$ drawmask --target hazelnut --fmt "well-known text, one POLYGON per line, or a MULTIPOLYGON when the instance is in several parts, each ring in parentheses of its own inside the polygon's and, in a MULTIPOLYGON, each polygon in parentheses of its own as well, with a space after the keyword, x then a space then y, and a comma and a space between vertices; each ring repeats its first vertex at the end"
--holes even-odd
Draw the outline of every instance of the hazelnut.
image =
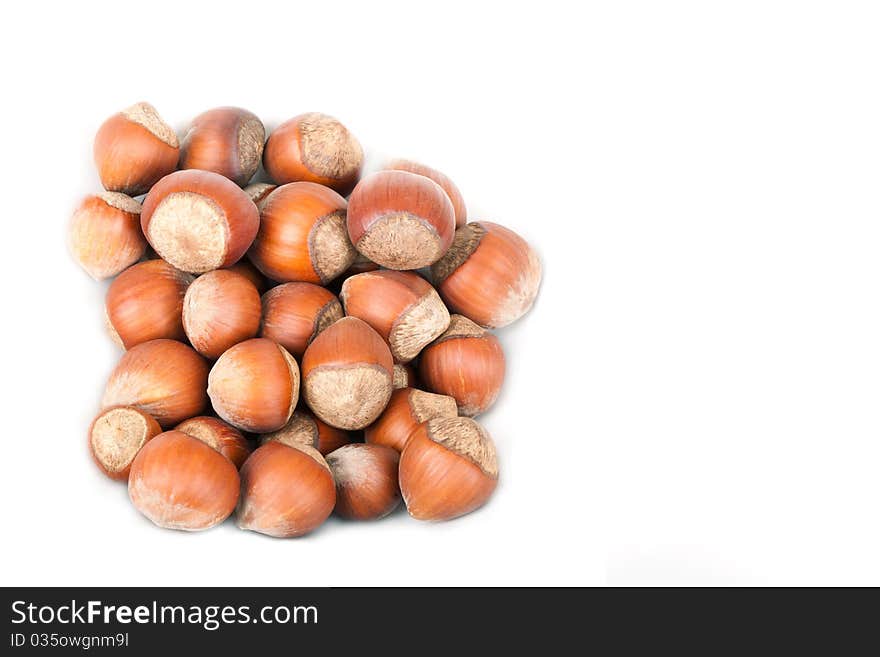
POLYGON ((448 311, 437 293, 431 285, 415 273, 385 270, 358 274, 347 279, 343 285, 340 296, 347 315, 360 318, 378 332, 389 345, 395 361, 405 363, 416 357, 424 347, 445 331, 450 321, 448 311))
POLYGON ((378 419, 363 432, 366 443, 388 446, 401 453, 412 432, 422 423, 438 417, 457 417, 456 401, 448 396, 430 393, 411 388, 402 388, 394 391, 386 408, 378 419))
POLYGON ((106 409, 114 406, 133 406, 149 414, 164 428, 169 428, 187 419, 198 415, 205 409, 208 399, 206 394, 208 367, 204 359, 188 346, 174 340, 158 339, 136 345, 124 354, 109 377, 102 400, 102 408, 106 409))
POLYGON ((299 391, 299 370, 295 360, 284 348, 268 339, 254 338, 235 345, 222 354, 212 368, 208 377, 208 394, 214 409, 221 418, 235 427, 244 431, 264 433, 280 429, 288 422, 298 401, 299 391))
POLYGON ((448 330, 422 352, 419 364, 420 378, 429 390, 455 398, 459 414, 472 417, 486 411, 496 400, 502 385, 505 373, 505 358, 500 342, 495 336, 461 315, 453 315, 448 330))
POLYGON ((147 341, 162 338, 184 341, 185 337, 182 319, 184 297, 193 277, 176 269, 162 260, 149 260, 131 266, 114 279, 108 289, 105 302, 106 317, 114 339, 126 349, 147 341))
POLYGON ((289 446, 306 445, 318 450, 323 456, 343 446, 352 442, 352 437, 348 432, 331 426, 323 422, 306 409, 297 409, 283 428, 260 436, 260 444, 276 441, 289 446))
POLYGON ((69 224, 69 247, 78 264, 96 279, 109 278, 104 312, 109 335, 126 351, 108 378, 99 413, 88 428, 88 448, 96 464, 111 479, 126 480, 133 505, 157 526, 187 530, 212 528, 234 512, 238 527, 276 537, 300 536, 316 529, 333 511, 348 519, 380 519, 404 502, 413 518, 446 521, 485 505, 497 486, 498 470, 494 442, 474 417, 495 404, 505 376, 505 357, 499 341, 488 329, 506 326, 530 310, 541 282, 541 263, 535 251, 513 231, 489 222, 468 223, 466 203, 455 183, 442 172, 411 160, 393 160, 362 180, 363 148, 342 123, 322 113, 302 114, 280 125, 269 137, 258 116, 238 107, 219 107, 197 115, 180 139, 148 103, 139 103, 107 119, 95 135, 94 156, 105 191, 82 199, 69 224))
POLYGON ((483 427, 470 418, 437 418, 420 425, 412 434, 400 458, 399 473, 402 495, 410 515, 419 520, 449 520, 466 514, 483 505, 497 486, 498 470, 494 443, 483 427))
POLYGON ((332 473, 336 488, 336 499, 335 512, 342 517, 358 520, 373 520, 382 518, 392 512, 400 503, 400 491, 398 481, 398 469, 399 455, 395 450, 378 445, 358 444, 352 444, 341 447, 329 454, 326 459, 332 473))
POLYGON ((162 432, 161 427, 151 416, 138 409, 131 407, 112 407, 101 412, 93 421, 89 429, 89 449, 94 461, 105 475, 116 480, 127 480, 132 462, 137 453, 146 442, 162 432))
POLYGON ((281 124, 271 135, 266 144, 263 159, 265 169, 271 179, 281 184, 299 181, 306 181, 325 185, 343 194, 348 194, 359 178, 363 160, 363 152, 359 143, 343 124, 333 117, 319 113, 309 113, 300 115, 281 124))
POLYGON ((81 267, 93 278, 98 280, 114 276, 139 260, 144 254, 147 243, 141 231, 139 217, 141 210, 141 204, 124 194, 113 192, 104 192, 86 197, 76 209, 69 224, 68 243, 72 254, 81 267))
POLYGON ((361 180, 352 193, 349 202, 347 225, 349 236, 356 249, 370 260, 389 269, 410 270, 428 266, 440 259, 452 243, 455 227, 454 209, 448 196, 439 185, 426 177, 403 171, 380 171, 361 180))
POLYGON ((261 311, 261 300, 257 289, 248 278, 232 270, 222 269, 208 272, 198 277, 189 287, 184 298, 182 317, 184 330, 192 346, 201 354, 210 359, 217 359, 228 349, 242 341, 255 337, 259 331, 261 311))
POLYGON ((204 112, 195 118, 181 141, 179 168, 207 170, 222 175, 240 186, 246 185, 256 172, 261 160, 265 138, 265 128, 257 116, 246 110, 234 107, 221 107, 204 112))
POLYGON ((248 197, 257 205, 258 209, 260 209, 264 200, 267 198, 269 194, 277 188, 278 185, 266 183, 254 183, 245 187, 243 190, 248 197))
POLYGON ((278 537, 291 537, 300 536, 314 530, 325 521, 333 510, 335 503, 335 487, 329 467, 322 456, 314 449, 308 446, 291 447, 272 440, 263 445, 253 452, 241 468, 241 494, 236 513, 236 522, 240 528, 278 537))
POLYGON ((282 282, 297 281, 326 284, 347 269, 354 260, 355 251, 348 238, 345 227, 346 201, 331 189, 309 182, 297 182, 278 187, 262 201, 259 231, 249 253, 250 259, 260 271, 271 279, 282 282))
POLYGON ((467 223, 467 212, 463 196, 451 179, 440 171, 419 163, 404 159, 397 159, 387 163, 383 168, 387 170, 394 170, 405 171, 427 177, 439 185, 447 194, 453 206, 455 218, 455 224, 457 228, 467 223))
POLYGON ((373 422, 385 408, 391 395, 393 362, 389 348, 379 335, 363 321, 354 317, 344 317, 320 333, 306 349, 302 361, 303 392, 305 401, 318 418, 334 427, 351 430, 361 429, 373 422))
POLYGON ((238 473, 232 462, 210 446, 180 431, 167 431, 150 440, 138 453, 132 464, 128 484, 129 496, 135 508, 159 527, 191 531, 207 529, 222 523, 233 511, 238 500, 240 483, 238 473))
POLYGON ((230 460, 236 468, 240 468, 252 451, 250 442, 235 428, 219 419, 208 416, 200 416, 186 420, 175 427, 176 431, 182 432, 205 443, 230 460))
POLYGON ((259 212, 253 202, 235 183, 216 173, 197 170, 187 170, 173 173, 161 179, 149 192, 145 198, 141 215, 142 229, 149 243, 161 257, 179 269, 193 273, 201 273, 234 264, 243 256, 253 241, 259 226, 259 212))
POLYGON ((161 178, 177 169, 179 146, 175 131, 162 120, 153 106, 142 101, 108 118, 100 127, 95 137, 93 150, 95 163, 104 188, 109 191, 121 192, 130 196, 137 196, 146 192, 161 178))
POLYGON ((416 378, 414 368, 409 364, 405 364, 395 363, 393 370, 392 385, 395 390, 408 387, 416 387, 416 378))
POLYGON ((274 287, 263 296, 260 335, 276 342, 281 345, 296 357, 301 358, 307 346, 320 332, 343 316, 343 309, 338 299, 331 292, 315 284, 300 282, 291 282, 274 287))
POLYGON ((514 232, 497 224, 486 222, 473 222, 459 228, 449 250, 431 269, 432 278, 439 293, 451 311, 464 315, 478 324, 490 328, 502 328, 525 314, 533 304, 541 281, 541 263, 533 249, 514 232))

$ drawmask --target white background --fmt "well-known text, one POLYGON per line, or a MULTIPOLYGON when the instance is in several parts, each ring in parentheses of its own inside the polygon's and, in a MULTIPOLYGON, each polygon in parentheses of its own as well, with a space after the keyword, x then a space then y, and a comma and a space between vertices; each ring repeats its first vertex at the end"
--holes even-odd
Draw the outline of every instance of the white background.
POLYGON ((95 584, 147 585, 880 584, 880 441, 880 75, 880 22, 871 2, 544 3, 92 3, 20 4, 6 9, 0 31, 3 76, 2 357, 3 442, 1 583, 7 585, 95 584), (180 132, 197 112, 226 103, 245 106, 272 126, 302 111, 336 114, 356 133, 372 155, 418 158, 451 174, 466 196, 473 217, 506 223, 535 244, 545 264, 544 285, 533 313, 500 334, 510 362, 504 394, 484 420, 501 450, 502 485, 487 508, 459 521, 428 526, 400 514, 372 525, 330 521, 312 536, 283 542, 240 531, 230 523, 201 535, 159 531, 129 507, 125 488, 100 476, 88 458, 84 434, 118 353, 102 331, 103 284, 92 283, 65 252, 65 225, 77 199, 100 188, 91 161, 91 137, 105 117, 138 100, 149 100, 180 132))

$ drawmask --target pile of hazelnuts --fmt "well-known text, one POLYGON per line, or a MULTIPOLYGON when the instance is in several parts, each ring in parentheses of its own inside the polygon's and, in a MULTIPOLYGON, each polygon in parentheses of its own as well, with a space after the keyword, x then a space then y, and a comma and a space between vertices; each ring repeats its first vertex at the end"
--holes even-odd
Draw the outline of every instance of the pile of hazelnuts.
POLYGON ((498 471, 494 442, 475 417, 494 404, 504 379, 505 361, 500 342, 488 329, 506 326, 529 311, 539 287, 542 266, 532 248, 515 232, 491 222, 468 222, 462 194, 448 177, 427 166, 399 159, 363 177, 363 149, 347 128, 331 116, 309 112, 283 123, 267 138, 263 123, 253 113, 232 106, 210 110, 195 118, 181 140, 151 105, 141 102, 106 119, 94 139, 94 159, 105 191, 83 199, 68 227, 71 252, 93 279, 111 278, 105 304, 108 333, 125 351, 106 383, 101 409, 88 430, 88 446, 96 464, 109 478, 126 481, 133 506, 158 526, 186 530, 208 529, 234 514, 239 527, 282 538, 314 531, 333 512, 350 519, 378 519, 392 512, 402 499, 412 517, 446 521, 483 506, 497 485, 498 471))

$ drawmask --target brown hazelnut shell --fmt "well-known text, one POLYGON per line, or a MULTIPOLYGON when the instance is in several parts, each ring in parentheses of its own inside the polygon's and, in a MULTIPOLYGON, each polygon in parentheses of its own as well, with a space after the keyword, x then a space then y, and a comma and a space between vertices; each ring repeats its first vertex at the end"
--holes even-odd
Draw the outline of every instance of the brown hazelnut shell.
POLYGON ((340 297, 347 315, 360 318, 380 334, 389 346, 396 362, 408 363, 419 354, 423 347, 431 342, 445 331, 449 323, 449 314, 439 295, 429 283, 413 272, 384 270, 359 274, 346 279, 342 287, 340 297))
POLYGON ((260 335, 280 344, 297 358, 301 358, 310 342, 325 328, 344 316, 343 308, 336 296, 326 289, 315 284, 302 282, 291 282, 274 287, 263 296, 260 335))
POLYGON ((357 443, 344 446, 327 455, 326 460, 333 475, 336 488, 336 498, 335 513, 342 517, 355 520, 375 520, 387 516, 399 505, 401 499, 398 478, 399 454, 394 450, 383 446, 357 443))
POLYGON ((345 221, 347 204, 344 198, 331 189, 311 182, 296 182, 280 186, 269 194, 261 203, 259 231, 249 252, 250 261, 268 278, 281 282, 299 281, 325 285, 343 272, 354 262, 355 251, 348 238, 345 227, 345 221))
POLYGON ((202 274, 191 283, 184 298, 182 316, 184 330, 192 346, 201 354, 210 359, 217 359, 228 349, 239 343, 256 336, 259 330, 262 306, 259 292, 247 277, 229 269, 221 269, 202 274))
POLYGON ((454 210, 448 196, 438 184, 426 177, 403 171, 380 171, 361 180, 350 195, 347 219, 349 237, 356 250, 373 262, 389 269, 411 270, 429 266, 442 257, 452 243, 455 230, 454 210))
POLYGON ((179 155, 179 143, 173 129, 165 123, 150 104, 141 102, 113 115, 102 124, 95 137, 93 148, 94 159, 102 184, 106 190, 137 196, 146 192, 160 179, 176 169, 179 155))
POLYGON ((85 198, 77 207, 72 216, 68 230, 68 242, 71 253, 80 265, 93 279, 100 280, 114 276, 135 263, 144 255, 147 244, 140 227, 141 204, 124 194, 113 192, 103 192, 85 198))
POLYGON ((419 363, 420 379, 428 390, 452 397, 458 406, 458 412, 462 415, 472 417, 486 411, 496 400, 503 384, 505 373, 505 357, 499 340, 486 330, 462 316, 453 314, 449 329, 434 342, 423 350, 419 363))
POLYGON ((102 408, 106 409, 112 406, 133 406, 152 416, 162 427, 167 429, 189 418, 201 414, 207 405, 208 399, 206 392, 208 375, 208 367, 206 361, 188 346, 174 340, 160 339, 142 343, 133 347, 124 354, 109 377, 102 400, 102 408))
POLYGON ((284 348, 268 339, 254 338, 235 345, 222 354, 211 369, 208 379, 207 392, 216 413, 225 421, 243 431, 262 433, 278 430, 288 422, 298 401, 299 389, 299 370, 295 360, 284 348))
POLYGON ((266 144, 263 160, 266 171, 272 180, 280 184, 301 181, 317 183, 331 188, 344 195, 349 193, 359 178, 363 162, 363 151, 358 141, 337 119, 321 113, 306 113, 284 122, 273 131, 266 144))
POLYGON ((305 446, 292 447, 273 440, 257 448, 241 468, 241 494, 236 513, 236 523, 241 528, 281 538, 301 536, 312 531, 322 524, 332 512, 335 505, 335 485, 329 468, 321 455, 311 447, 305 446))
POLYGON ((257 171, 261 161, 266 136, 264 126, 257 116, 245 109, 234 107, 221 107, 206 111, 194 119, 181 141, 179 168, 205 170, 220 174, 240 186, 246 185, 257 171))
POLYGON ((161 257, 179 269, 193 273, 200 273, 233 265, 242 257, 251 245, 258 231, 260 220, 258 208, 241 188, 224 176, 212 172, 191 169, 170 174, 155 184, 145 198, 141 215, 142 230, 150 244, 161 257))
POLYGON ((466 514, 484 505, 497 486, 498 472, 494 443, 488 433, 471 418, 435 418, 419 426, 412 434, 401 456, 399 470, 401 492, 409 512, 415 519, 436 521, 449 520, 466 514))
POLYGON ((303 396, 309 407, 316 416, 330 425, 341 429, 354 430, 364 428, 376 419, 385 408, 392 392, 393 361, 389 348, 379 335, 362 320, 352 317, 344 317, 320 333, 305 350, 302 363, 303 396))
POLYGON ((465 201, 459 189, 450 178, 441 172, 433 168, 414 161, 403 159, 396 159, 385 164, 384 169, 405 171, 427 177, 437 183, 447 194, 453 206, 456 229, 467 222, 467 213, 465 201))
POLYGON ((508 228, 489 222, 471 222, 457 230, 452 246, 444 256, 431 267, 431 276, 436 288, 451 311, 463 315, 486 328, 502 328, 525 314, 532 306, 540 285, 542 270, 538 256, 525 240, 508 228))
POLYGON ((179 431, 168 431, 153 438, 139 451, 132 464, 128 483, 130 499, 136 508, 156 525, 165 528, 192 531, 207 529, 222 523, 234 510, 239 494, 239 475, 233 463, 207 444, 179 431))
POLYGON ((149 260, 131 266, 114 279, 107 290, 105 301, 105 311, 111 334, 117 342, 127 350, 146 341, 164 338, 182 341, 186 339, 182 321, 183 299, 194 277, 176 269, 162 260, 149 260))

